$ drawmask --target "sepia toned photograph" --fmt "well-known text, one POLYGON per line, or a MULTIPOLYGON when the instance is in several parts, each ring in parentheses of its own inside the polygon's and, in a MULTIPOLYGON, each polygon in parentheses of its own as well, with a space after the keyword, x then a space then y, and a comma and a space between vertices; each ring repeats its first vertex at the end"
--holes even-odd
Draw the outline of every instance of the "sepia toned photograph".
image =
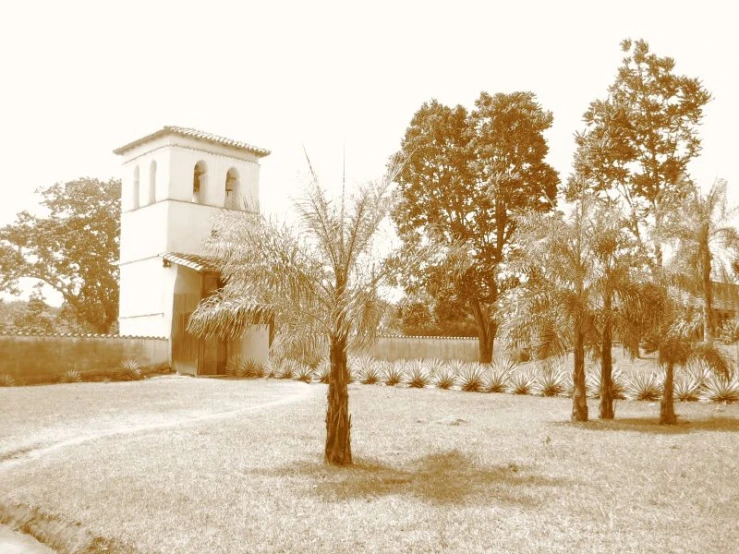
POLYGON ((275 0, 10 2, 0 4, 0 149, 4 174, 0 187, 0 554, 334 554, 739 553, 739 115, 738 36, 731 3, 674 1, 376 2, 275 0))

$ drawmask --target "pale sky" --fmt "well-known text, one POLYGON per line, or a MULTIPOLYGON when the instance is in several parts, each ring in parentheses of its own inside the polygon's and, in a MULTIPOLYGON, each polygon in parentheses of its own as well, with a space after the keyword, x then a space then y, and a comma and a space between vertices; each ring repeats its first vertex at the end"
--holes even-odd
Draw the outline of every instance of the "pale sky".
POLYGON ((704 113, 702 158, 693 163, 691 174, 707 187, 717 177, 727 178, 733 200, 739 200, 738 132, 739 128, 739 38, 731 1, 513 2, 339 2, 219 1, 23 2, 0 2, 0 153, 2 161, 0 224, 10 223, 18 211, 35 205, 34 188, 83 176, 105 179, 119 176, 119 160, 111 150, 166 125, 186 126, 244 141, 273 151, 261 164, 261 197, 263 212, 280 213, 286 205, 285 198, 299 193, 300 176, 306 169, 301 144, 305 145, 326 186, 339 183, 344 145, 348 183, 379 177, 416 110, 430 98, 471 108, 481 92, 533 91, 544 108, 554 113, 554 126, 547 135, 550 147, 549 161, 566 179, 574 150, 573 133, 582 128, 581 117, 591 100, 604 97, 623 56, 618 45, 623 38, 646 38, 655 54, 676 59, 676 72, 700 78, 714 97, 704 113))

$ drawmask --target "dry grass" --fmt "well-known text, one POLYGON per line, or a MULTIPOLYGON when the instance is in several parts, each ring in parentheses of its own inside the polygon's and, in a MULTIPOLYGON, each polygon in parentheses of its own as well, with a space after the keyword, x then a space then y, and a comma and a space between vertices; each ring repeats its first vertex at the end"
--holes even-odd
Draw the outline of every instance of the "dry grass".
POLYGON ((321 459, 324 435, 325 385, 259 381, 164 379, 131 383, 70 385, 0 390, 0 418, 12 428, 0 430, 6 450, 48 438, 47 424, 59 435, 84 431, 101 417, 122 421, 170 420, 268 401, 310 388, 310 395, 295 403, 154 431, 103 438, 51 452, 38 459, 0 466, 0 516, 32 506, 71 529, 79 528, 99 542, 126 552, 151 553, 325 552, 340 553, 373 552, 734 552, 739 542, 736 507, 739 502, 739 406, 677 404, 678 413, 691 422, 667 428, 656 425, 657 404, 619 401, 616 422, 568 423, 569 399, 350 385, 356 467, 339 469, 324 466, 321 459))

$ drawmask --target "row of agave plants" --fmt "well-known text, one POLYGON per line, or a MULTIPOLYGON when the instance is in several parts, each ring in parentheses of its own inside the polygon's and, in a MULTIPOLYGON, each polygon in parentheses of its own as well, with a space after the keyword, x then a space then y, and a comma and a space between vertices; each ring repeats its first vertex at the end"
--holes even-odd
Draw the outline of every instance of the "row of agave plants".
MULTIPOLYGON (((136 359, 126 359, 120 362, 118 366, 105 373, 103 380, 112 381, 132 381, 141 380, 145 378, 144 370, 136 359)), ((55 382, 62 383, 76 383, 90 380, 88 375, 76 369, 69 369, 57 377, 55 382)), ((15 378, 9 374, 0 374, 0 387, 11 387, 19 385, 15 378)))
MULTIPOLYGON (((433 359, 385 361, 367 357, 349 357, 348 364, 351 381, 368 385, 377 384, 415 388, 433 387, 471 392, 506 393, 524 395, 557 396, 571 396, 573 389, 570 369, 562 362, 519 365, 508 359, 500 359, 488 364, 433 359)), ((739 402, 739 374, 726 377, 717 375, 701 364, 687 367, 675 377, 674 399, 685 401, 739 402)), ((314 382, 327 383, 329 376, 329 363, 324 359, 315 368, 290 358, 272 360, 266 364, 260 364, 248 359, 232 358, 227 365, 227 374, 234 377, 261 377, 299 380, 308 383, 314 382)), ((662 397, 663 372, 659 369, 651 372, 639 371, 627 374, 616 368, 613 373, 613 397, 620 399, 655 401, 662 397)), ((598 372, 590 372, 586 380, 589 397, 598 398, 600 391, 600 376, 598 372)))

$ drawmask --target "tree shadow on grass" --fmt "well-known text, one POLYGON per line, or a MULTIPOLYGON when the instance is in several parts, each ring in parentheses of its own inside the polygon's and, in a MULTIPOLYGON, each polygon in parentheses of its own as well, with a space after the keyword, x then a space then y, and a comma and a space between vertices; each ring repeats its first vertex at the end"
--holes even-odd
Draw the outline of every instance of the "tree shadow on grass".
POLYGON ((715 417, 707 419, 689 420, 683 420, 678 417, 678 422, 674 425, 660 425, 657 418, 628 418, 609 420, 595 420, 582 424, 574 424, 586 430, 599 431, 633 431, 642 433, 661 434, 684 434, 703 431, 724 432, 739 432, 739 418, 725 417, 715 417))
POLYGON ((537 505, 537 495, 532 494, 535 487, 563 485, 561 481, 537 475, 527 468, 512 463, 502 466, 481 466, 457 450, 431 454, 418 459, 409 468, 394 468, 372 461, 361 461, 352 466, 341 468, 333 467, 320 463, 305 463, 266 471, 273 475, 301 475, 310 480, 314 492, 327 502, 396 495, 412 496, 433 504, 448 505, 492 504, 498 502, 522 505, 537 505))

